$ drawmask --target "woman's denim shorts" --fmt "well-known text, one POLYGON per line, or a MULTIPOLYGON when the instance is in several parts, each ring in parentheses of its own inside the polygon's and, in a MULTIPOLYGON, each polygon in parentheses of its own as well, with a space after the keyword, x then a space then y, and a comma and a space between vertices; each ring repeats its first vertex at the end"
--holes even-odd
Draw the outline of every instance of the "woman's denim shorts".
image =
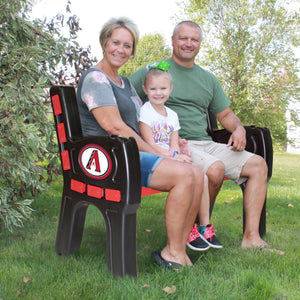
POLYGON ((151 153, 145 152, 139 152, 140 158, 141 176, 141 180, 142 186, 147 187, 149 187, 150 180, 153 173, 156 168, 162 160, 163 158, 158 156, 151 153))

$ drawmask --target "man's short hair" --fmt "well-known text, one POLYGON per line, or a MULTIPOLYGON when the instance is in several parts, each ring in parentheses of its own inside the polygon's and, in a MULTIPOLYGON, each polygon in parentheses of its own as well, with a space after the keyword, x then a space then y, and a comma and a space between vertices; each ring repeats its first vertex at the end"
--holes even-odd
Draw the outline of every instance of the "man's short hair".
POLYGON ((188 25, 192 27, 198 28, 200 32, 200 43, 202 40, 203 36, 203 32, 201 28, 198 24, 193 21, 189 20, 186 20, 179 22, 174 28, 173 32, 172 37, 174 37, 179 27, 184 24, 188 25))

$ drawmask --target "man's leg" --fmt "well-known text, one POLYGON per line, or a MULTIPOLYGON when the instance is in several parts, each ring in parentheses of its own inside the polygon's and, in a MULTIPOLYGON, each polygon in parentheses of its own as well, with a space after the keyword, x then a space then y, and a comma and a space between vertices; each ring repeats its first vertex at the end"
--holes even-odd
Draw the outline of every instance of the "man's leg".
MULTIPOLYGON (((223 162, 219 159, 210 154, 207 147, 210 147, 211 143, 217 144, 209 141, 188 141, 188 145, 191 151, 191 157, 195 165, 199 168, 207 175, 209 183, 210 212, 211 213, 216 197, 219 192, 223 182, 225 169, 223 162)), ((199 223, 199 218, 197 217, 196 223, 199 223)))
POLYGON ((245 226, 245 230, 241 246, 242 248, 257 247, 261 246, 266 245, 266 242, 262 240, 259 234, 259 225, 262 208, 265 200, 267 189, 267 173, 268 169, 264 159, 262 157, 255 155, 250 158, 243 167, 241 173, 241 177, 248 177, 248 179, 244 193, 244 205, 246 220, 245 226))

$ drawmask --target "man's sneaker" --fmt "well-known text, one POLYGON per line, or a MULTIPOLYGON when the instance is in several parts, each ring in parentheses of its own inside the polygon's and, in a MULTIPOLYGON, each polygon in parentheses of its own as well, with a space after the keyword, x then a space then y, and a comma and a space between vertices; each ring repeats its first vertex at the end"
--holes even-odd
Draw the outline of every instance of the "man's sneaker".
POLYGON ((223 247, 219 240, 218 240, 214 231, 213 228, 214 223, 211 224, 206 226, 205 230, 202 234, 198 234, 209 244, 210 247, 217 248, 223 248, 223 247))
POLYGON ((188 242, 186 243, 189 248, 195 251, 204 251, 209 249, 210 247, 210 245, 199 235, 197 224, 194 224, 188 239, 188 242))

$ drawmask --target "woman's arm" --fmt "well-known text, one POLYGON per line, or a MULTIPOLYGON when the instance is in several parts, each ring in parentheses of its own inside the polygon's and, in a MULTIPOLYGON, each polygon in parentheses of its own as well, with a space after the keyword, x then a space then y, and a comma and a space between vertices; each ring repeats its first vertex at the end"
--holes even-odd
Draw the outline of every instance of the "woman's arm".
POLYGON ((140 136, 123 121, 121 117, 117 106, 104 106, 95 108, 91 111, 93 115, 97 121, 100 126, 111 135, 119 135, 123 137, 129 138, 130 137, 134 137, 137 143, 139 151, 149 152, 160 156, 169 157, 169 155, 163 155, 144 141, 140 136))

